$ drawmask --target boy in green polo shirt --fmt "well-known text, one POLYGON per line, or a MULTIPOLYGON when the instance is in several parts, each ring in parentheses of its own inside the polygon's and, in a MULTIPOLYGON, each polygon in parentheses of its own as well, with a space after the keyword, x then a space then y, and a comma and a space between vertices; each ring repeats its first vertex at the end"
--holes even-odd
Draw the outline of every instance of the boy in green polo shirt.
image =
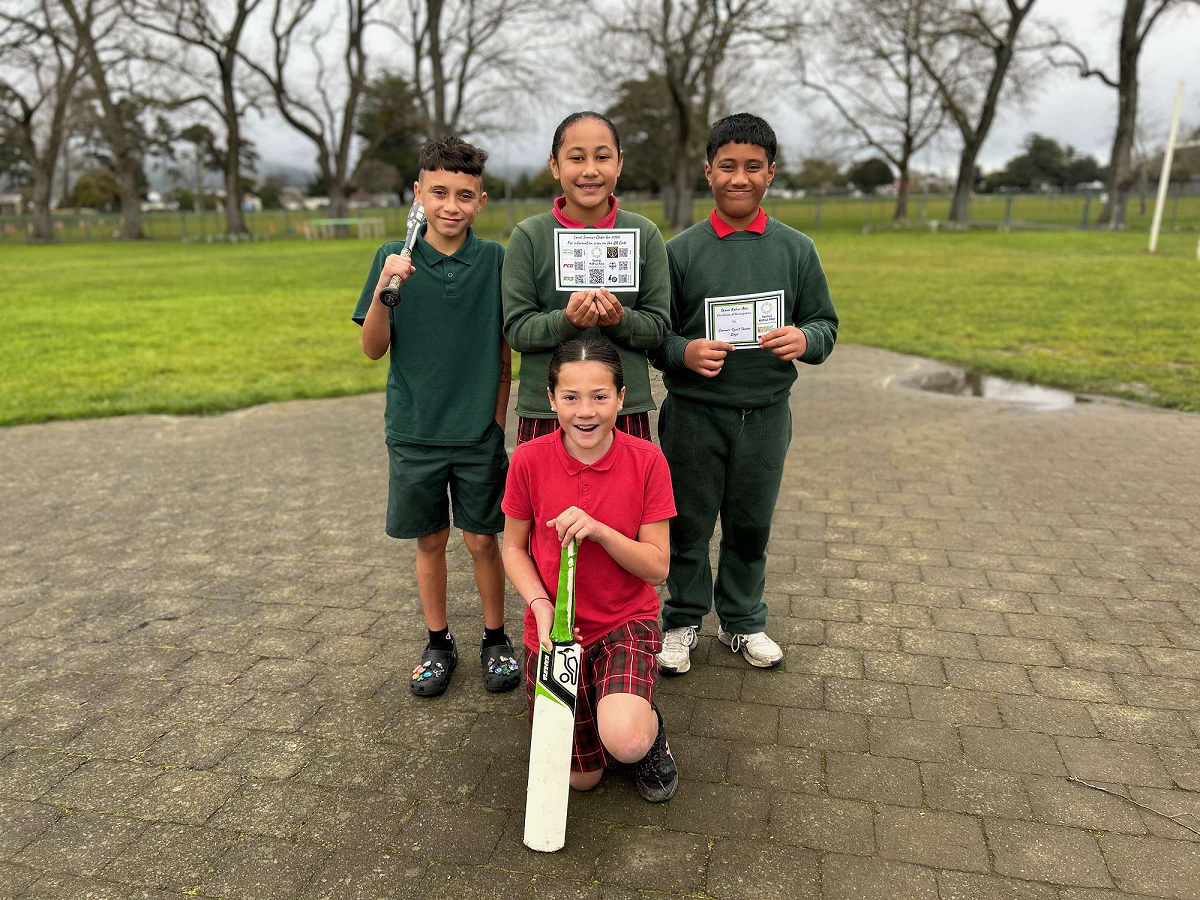
POLYGON ((362 350, 374 360, 391 350, 386 391, 385 428, 389 459, 389 489, 386 530, 391 537, 417 540, 416 576, 430 638, 409 683, 413 694, 429 698, 445 692, 459 656, 446 618, 447 550, 451 511, 471 555, 484 616, 481 664, 485 687, 492 692, 511 690, 519 683, 519 666, 504 627, 504 572, 496 535, 505 528, 501 504, 508 464, 503 432, 511 382, 510 351, 502 336, 500 281, 504 252, 501 244, 476 238, 470 226, 487 201, 481 182, 487 153, 455 137, 445 137, 422 146, 415 192, 427 215, 409 259, 399 254, 403 244, 390 241, 378 249, 352 318, 362 326, 362 350), (394 275, 402 278, 401 302, 391 309, 380 301, 380 293, 394 275))
POLYGON ((815 365, 827 359, 836 339, 838 320, 815 246, 810 238, 767 216, 759 205, 775 172, 776 136, 767 121, 742 112, 715 123, 707 142, 705 173, 717 204, 710 217, 679 234, 666 244, 671 282, 672 332, 650 359, 662 371, 667 392, 659 417, 659 442, 671 468, 677 514, 670 525, 672 556, 663 609, 664 646, 657 660, 663 674, 686 673, 700 622, 714 604, 720 620, 719 640, 757 667, 773 667, 783 660, 782 650, 765 632, 767 609, 762 597, 765 585, 766 549, 792 427, 788 395, 797 376, 794 360, 815 365), (727 299, 744 308, 750 296, 774 294, 755 303, 747 341, 739 348, 706 332, 706 299, 727 299), (715 587, 709 562, 709 546, 718 514, 723 525, 715 587))

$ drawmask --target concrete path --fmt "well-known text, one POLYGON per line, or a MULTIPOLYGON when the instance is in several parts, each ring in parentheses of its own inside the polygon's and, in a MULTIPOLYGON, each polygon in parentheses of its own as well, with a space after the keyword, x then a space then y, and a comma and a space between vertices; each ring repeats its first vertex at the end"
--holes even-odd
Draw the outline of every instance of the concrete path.
POLYGON ((412 574, 413 548, 382 535, 385 478, 380 396, 273 405, 208 419, 143 417, 0 430, 0 899, 245 898, 635 897, 1112 900, 1122 897, 1200 898, 1200 833, 1200 775, 1200 418, 1102 401, 1044 414, 1008 404, 914 393, 895 381, 931 363, 846 345, 822 369, 805 371, 793 398, 795 431, 770 551, 770 631, 787 646, 782 670, 755 671, 716 642, 711 619, 689 675, 662 683, 659 696, 684 778, 676 799, 658 807, 639 800, 629 771, 612 772, 595 793, 573 796, 567 850, 547 857, 520 846, 528 734, 522 695, 487 696, 471 655, 482 626, 465 549, 452 541, 452 624, 467 654, 449 693, 435 702, 413 699, 407 686, 423 637, 412 574))

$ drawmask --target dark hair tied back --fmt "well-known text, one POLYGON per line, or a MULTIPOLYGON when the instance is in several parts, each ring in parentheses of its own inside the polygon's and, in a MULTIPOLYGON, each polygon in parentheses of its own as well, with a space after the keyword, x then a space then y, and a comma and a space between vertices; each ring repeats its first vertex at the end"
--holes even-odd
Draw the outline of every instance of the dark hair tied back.
POLYGON ((607 116, 595 111, 586 110, 570 114, 559 124, 553 135, 551 153, 551 157, 557 160, 558 154, 563 142, 566 129, 576 122, 585 119, 593 119, 603 122, 609 129, 613 139, 616 153, 620 155, 621 149, 620 139, 614 123, 607 116))
POLYGON ((594 361, 602 364, 611 371, 618 394, 624 387, 623 368, 619 354, 611 344, 602 339, 574 339, 559 344, 552 353, 548 368, 548 388, 553 393, 557 388, 559 372, 562 366, 569 363, 587 361, 594 361))

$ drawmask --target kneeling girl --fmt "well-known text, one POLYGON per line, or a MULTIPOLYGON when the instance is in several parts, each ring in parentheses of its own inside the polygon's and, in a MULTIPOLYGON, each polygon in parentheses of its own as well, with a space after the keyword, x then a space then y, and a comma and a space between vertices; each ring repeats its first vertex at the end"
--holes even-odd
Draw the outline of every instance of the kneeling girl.
POLYGON ((503 557, 508 576, 527 604, 524 630, 526 686, 531 718, 538 646, 549 648, 554 615, 551 585, 557 585, 561 550, 573 538, 580 544, 576 569, 576 637, 583 648, 572 759, 571 786, 586 791, 598 783, 610 759, 635 764, 638 793, 653 803, 671 799, 678 785, 677 770, 668 746, 662 716, 652 701, 661 641, 655 585, 666 579, 669 563, 669 520, 675 513, 670 475, 663 453, 652 443, 613 429, 625 396, 621 358, 608 342, 596 339, 567 341, 556 348, 548 364, 548 397, 560 428, 518 446, 511 461, 503 505, 506 516, 503 557))

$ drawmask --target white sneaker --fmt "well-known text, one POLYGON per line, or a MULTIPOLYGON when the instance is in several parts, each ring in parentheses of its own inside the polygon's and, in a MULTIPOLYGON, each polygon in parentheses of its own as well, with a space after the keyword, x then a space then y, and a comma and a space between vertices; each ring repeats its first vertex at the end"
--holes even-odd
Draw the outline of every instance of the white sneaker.
POLYGON ((664 633, 662 650, 657 656, 659 671, 667 675, 685 674, 690 668, 690 652, 698 645, 697 627, 685 626, 669 629, 664 633))
POLYGON ((783 653, 780 647, 764 632, 748 634, 731 634, 721 627, 718 634, 718 639, 735 653, 740 652, 751 665, 762 668, 774 667, 782 663, 783 653))

